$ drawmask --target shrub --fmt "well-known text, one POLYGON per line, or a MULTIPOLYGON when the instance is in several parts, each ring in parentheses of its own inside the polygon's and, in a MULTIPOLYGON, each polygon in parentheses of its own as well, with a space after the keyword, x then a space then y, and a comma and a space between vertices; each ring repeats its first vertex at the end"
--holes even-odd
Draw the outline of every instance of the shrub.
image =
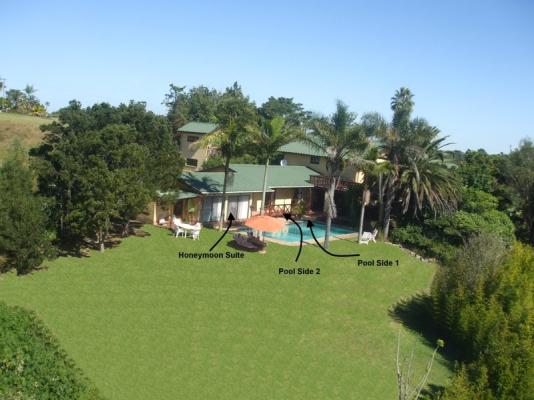
POLYGON ((60 347, 57 341, 35 314, 18 307, 10 307, 0 302, 0 399, 70 399, 96 400, 102 398, 71 360, 60 347))
POLYGON ((409 248, 417 251, 426 257, 435 257, 441 260, 446 260, 454 253, 455 249, 453 246, 445 242, 441 241, 439 237, 430 233, 425 233, 422 226, 414 225, 408 225, 404 227, 394 229, 391 234, 390 238, 395 242, 400 243, 409 248))
MULTIPOLYGON (((434 316, 443 336, 454 343, 467 367, 457 378, 455 391, 464 391, 466 385, 482 399, 517 399, 530 400, 534 398, 534 248, 517 244, 504 255, 506 247, 497 236, 483 235, 470 240, 456 255, 453 261, 440 269, 435 278, 432 289, 434 316)), ((456 398, 453 390, 448 398, 456 398)))
POLYGON ((482 213, 486 211, 493 210, 497 209, 498 203, 498 199, 494 196, 489 193, 483 191, 470 188, 464 188, 462 191, 462 196, 460 204, 460 209, 470 212, 478 213, 482 213))

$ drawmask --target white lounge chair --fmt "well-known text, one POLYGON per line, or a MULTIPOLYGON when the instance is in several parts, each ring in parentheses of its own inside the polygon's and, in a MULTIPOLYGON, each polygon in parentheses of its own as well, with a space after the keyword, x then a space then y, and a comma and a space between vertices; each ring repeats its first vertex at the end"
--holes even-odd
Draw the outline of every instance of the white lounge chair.
POLYGON ((374 229, 373 232, 364 232, 363 231, 362 236, 359 240, 359 243, 368 245, 371 241, 376 243, 376 237, 378 233, 378 229, 374 229))

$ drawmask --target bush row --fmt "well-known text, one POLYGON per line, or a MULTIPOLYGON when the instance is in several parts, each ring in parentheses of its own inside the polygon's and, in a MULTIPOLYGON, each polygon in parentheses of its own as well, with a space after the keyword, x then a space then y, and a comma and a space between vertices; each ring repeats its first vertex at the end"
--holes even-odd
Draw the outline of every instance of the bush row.
POLYGON ((66 399, 98 400, 102 398, 94 387, 61 348, 54 337, 35 314, 18 307, 12 307, 0 302, 0 399, 36 399, 53 399, 57 400, 66 399))

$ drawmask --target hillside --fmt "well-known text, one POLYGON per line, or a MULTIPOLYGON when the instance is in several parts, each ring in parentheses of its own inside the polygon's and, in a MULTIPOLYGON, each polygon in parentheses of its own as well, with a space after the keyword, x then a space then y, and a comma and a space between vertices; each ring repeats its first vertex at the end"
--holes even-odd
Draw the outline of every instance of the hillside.
POLYGON ((9 148, 14 139, 18 138, 23 146, 27 148, 30 148, 36 145, 41 141, 43 134, 40 130, 39 127, 44 124, 50 123, 52 119, 9 113, 0 112, 0 161, 4 158, 9 148))

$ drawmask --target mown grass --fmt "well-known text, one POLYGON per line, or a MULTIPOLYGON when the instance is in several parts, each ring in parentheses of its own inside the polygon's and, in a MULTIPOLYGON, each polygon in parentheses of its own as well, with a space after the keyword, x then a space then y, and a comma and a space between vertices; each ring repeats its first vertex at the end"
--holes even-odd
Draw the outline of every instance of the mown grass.
POLYGON ((24 115, 13 113, 0 112, 0 161, 4 159, 8 151, 11 144, 14 140, 18 140, 24 148, 28 149, 39 144, 43 138, 43 134, 39 128, 41 125, 51 123, 52 119, 24 115))
MULTIPOLYGON (((61 344, 102 392, 111 399, 393 399, 396 395, 395 356, 399 325, 387 312, 400 299, 429 287, 435 266, 420 262, 394 246, 379 244, 364 246, 341 240, 332 243, 331 250, 338 253, 359 251, 364 259, 399 259, 399 267, 357 267, 355 259, 330 257, 315 246, 306 245, 298 263, 293 262, 298 248, 269 244, 267 254, 247 253, 244 259, 191 261, 177 258, 178 251, 207 251, 221 233, 203 229, 200 241, 172 237, 166 230, 147 226, 150 236, 127 238, 116 248, 84 258, 65 257, 49 263, 49 269, 21 277, 10 274, 0 276, 0 299, 36 311, 58 338, 61 344), (309 276, 280 276, 277 268, 294 266, 320 268, 322 274, 309 276)), ((415 345, 418 370, 422 373, 432 349, 417 335, 402 328, 405 351, 415 345)), ((439 355, 429 381, 436 385, 444 385, 449 374, 447 362, 439 355)), ((236 251, 226 245, 226 237, 215 251, 236 251)))

